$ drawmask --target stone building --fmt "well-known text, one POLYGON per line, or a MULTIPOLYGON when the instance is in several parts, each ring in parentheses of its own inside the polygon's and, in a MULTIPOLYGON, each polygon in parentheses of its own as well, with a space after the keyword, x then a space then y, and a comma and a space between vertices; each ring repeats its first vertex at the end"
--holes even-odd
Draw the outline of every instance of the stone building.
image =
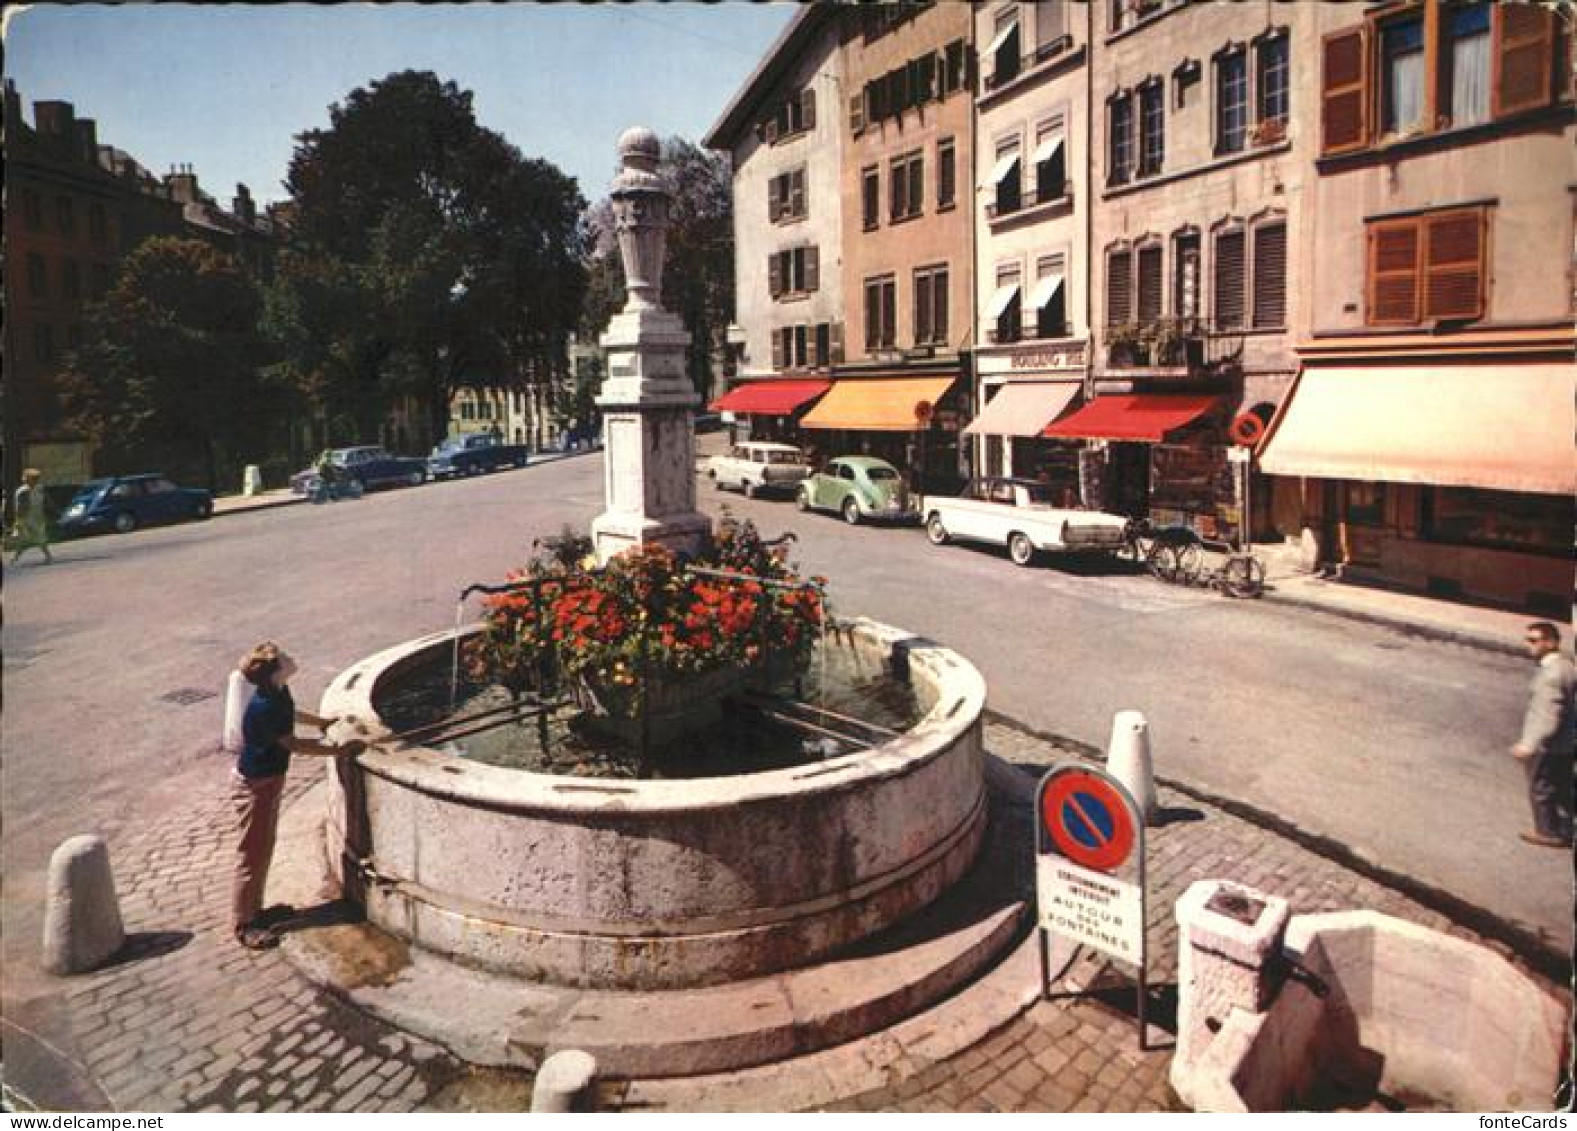
POLYGON ((1092 323, 1098 344, 1091 358, 1092 401, 1049 431, 1090 441, 1083 467, 1086 502, 1168 524, 1188 525, 1206 538, 1236 540, 1244 534, 1245 503, 1256 502, 1258 534, 1267 534, 1264 484, 1251 500, 1242 464, 1231 459, 1230 428, 1247 413, 1261 426, 1284 397, 1299 364, 1294 347, 1298 327, 1307 324, 1303 293, 1288 286, 1290 256, 1314 251, 1305 194, 1315 152, 1316 111, 1302 76, 1316 66, 1320 4, 1187 4, 1113 0, 1091 5, 1092 323))
POLYGON ((975 438, 974 466, 986 473, 1045 478, 1067 490, 1077 489, 1079 442, 1042 438, 1044 429, 1068 409, 1081 403, 1088 369, 1088 232, 1091 184, 1088 121, 1089 6, 1057 0, 985 4, 976 6, 974 36, 980 59, 975 98, 977 142, 974 162, 977 332, 975 355, 978 401, 966 434, 975 438))
POLYGON ((1303 212, 1314 220, 1297 267, 1297 293, 1307 295, 1307 330, 1296 343, 1303 371, 1261 451, 1261 465, 1274 476, 1275 525, 1303 538, 1310 555, 1353 576, 1445 596, 1507 604, 1566 620, 1572 607, 1574 506, 1573 252, 1577 229, 1570 25, 1547 5, 1424 2, 1374 8, 1319 5, 1313 66, 1297 89, 1314 146, 1303 212))

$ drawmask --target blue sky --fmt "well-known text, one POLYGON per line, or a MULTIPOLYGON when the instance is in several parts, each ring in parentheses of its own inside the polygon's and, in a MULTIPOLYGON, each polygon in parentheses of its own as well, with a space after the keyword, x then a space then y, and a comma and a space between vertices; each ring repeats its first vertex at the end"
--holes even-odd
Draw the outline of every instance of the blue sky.
POLYGON ((478 119, 531 155, 546 158, 579 180, 588 202, 603 196, 615 167, 614 142, 625 127, 638 124, 699 141, 794 13, 792 4, 647 2, 628 4, 290 5, 38 5, 23 11, 11 9, 5 21, 5 73, 17 86, 30 122, 33 101, 63 99, 97 122, 100 142, 126 150, 157 175, 179 162, 193 165, 204 188, 227 205, 237 182, 246 182, 259 202, 278 200, 297 132, 328 125, 328 107, 356 87, 401 69, 428 69, 472 92, 478 119))

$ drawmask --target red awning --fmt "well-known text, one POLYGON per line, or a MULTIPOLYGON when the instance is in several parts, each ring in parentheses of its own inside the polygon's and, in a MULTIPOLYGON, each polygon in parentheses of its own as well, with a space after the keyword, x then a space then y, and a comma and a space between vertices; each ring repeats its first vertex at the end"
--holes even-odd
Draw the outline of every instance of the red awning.
POLYGON ((758 415, 788 415, 805 403, 825 393, 832 383, 824 380, 785 380, 767 379, 744 384, 729 391, 710 405, 711 410, 758 415))
POLYGON ((1219 398, 1212 394, 1125 394, 1100 396, 1074 413, 1047 426, 1041 435, 1052 437, 1160 442, 1171 432, 1191 422, 1215 405, 1219 398))

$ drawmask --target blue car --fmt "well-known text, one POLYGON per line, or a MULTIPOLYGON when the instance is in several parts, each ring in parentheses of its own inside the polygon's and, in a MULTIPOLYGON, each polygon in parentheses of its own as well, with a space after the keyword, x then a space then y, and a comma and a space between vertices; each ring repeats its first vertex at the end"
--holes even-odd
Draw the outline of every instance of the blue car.
POLYGON ((57 528, 64 534, 83 534, 110 531, 126 533, 143 526, 209 518, 213 512, 212 496, 208 491, 179 487, 167 477, 157 473, 113 477, 90 481, 79 489, 58 521, 57 528))

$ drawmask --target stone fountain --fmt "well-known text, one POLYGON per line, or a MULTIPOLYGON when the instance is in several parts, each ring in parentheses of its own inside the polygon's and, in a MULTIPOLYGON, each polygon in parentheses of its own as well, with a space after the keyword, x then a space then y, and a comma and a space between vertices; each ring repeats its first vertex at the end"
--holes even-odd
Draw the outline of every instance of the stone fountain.
MULTIPOLYGON (((782 769, 682 781, 576 778, 489 765, 391 734, 383 713, 392 693, 448 660, 474 626, 412 640, 355 663, 334 680, 320 706, 380 742, 354 761, 329 767, 327 817, 318 819, 322 862, 362 921, 287 940, 287 950, 310 975, 376 1015, 435 1039, 473 1062, 533 1068, 555 1048, 586 1048, 612 1074, 633 1077, 696 1074, 759 1064, 871 1033, 956 991, 1023 936, 1023 904, 1006 898, 982 907, 980 892, 998 889, 986 864, 972 873, 986 833, 988 804, 982 743, 983 679, 961 655, 895 628, 859 620, 840 627, 839 639, 866 667, 897 673, 913 688, 919 721, 857 749, 782 769)), ((698 400, 683 373, 683 326, 660 306, 661 261, 670 197, 657 171, 659 143, 649 130, 633 129, 618 141, 623 167, 612 188, 630 298, 603 339, 611 364, 599 401, 606 415, 606 509, 592 525, 599 560, 652 541, 686 553, 706 538, 711 524, 695 509, 693 415, 698 400)))

